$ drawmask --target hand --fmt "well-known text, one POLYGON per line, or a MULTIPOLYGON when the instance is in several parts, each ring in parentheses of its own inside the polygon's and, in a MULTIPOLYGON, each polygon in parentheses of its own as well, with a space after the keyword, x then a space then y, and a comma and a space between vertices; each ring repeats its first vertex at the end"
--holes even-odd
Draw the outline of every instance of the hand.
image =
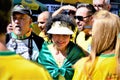
POLYGON ((74 6, 70 5, 64 5, 66 6, 62 6, 61 9, 64 10, 69 10, 76 11, 76 8, 74 6))

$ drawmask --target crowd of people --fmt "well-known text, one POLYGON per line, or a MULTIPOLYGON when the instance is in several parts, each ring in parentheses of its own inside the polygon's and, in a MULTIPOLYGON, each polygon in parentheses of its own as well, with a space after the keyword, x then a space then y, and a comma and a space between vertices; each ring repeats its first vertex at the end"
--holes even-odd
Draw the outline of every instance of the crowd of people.
POLYGON ((120 80, 120 17, 115 14, 110 12, 111 7, 110 0, 93 0, 93 4, 85 3, 81 3, 79 2, 74 5, 65 5, 60 7, 59 9, 52 13, 48 11, 44 11, 40 13, 37 17, 36 23, 33 22, 31 9, 27 6, 19 4, 12 6, 12 0, 0 0, 0 64, 1 62, 0 69, 0 80, 57 80, 120 80), (4 5, 10 6, 8 7, 4 5))

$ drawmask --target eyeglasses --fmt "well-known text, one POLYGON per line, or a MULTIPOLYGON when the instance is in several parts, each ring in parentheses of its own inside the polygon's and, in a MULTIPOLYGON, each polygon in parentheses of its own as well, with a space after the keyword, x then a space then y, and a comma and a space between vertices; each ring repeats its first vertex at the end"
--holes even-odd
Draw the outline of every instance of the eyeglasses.
POLYGON ((99 7, 103 8, 104 4, 94 4, 94 7, 99 7))
POLYGON ((85 19, 83 18, 87 18, 93 15, 89 15, 85 17, 84 17, 82 16, 74 16, 74 18, 80 20, 78 21, 83 21, 85 19))

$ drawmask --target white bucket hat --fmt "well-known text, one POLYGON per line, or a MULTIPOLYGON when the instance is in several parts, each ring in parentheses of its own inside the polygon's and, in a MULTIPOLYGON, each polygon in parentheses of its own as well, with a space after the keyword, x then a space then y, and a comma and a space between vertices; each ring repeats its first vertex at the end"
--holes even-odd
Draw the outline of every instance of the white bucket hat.
POLYGON ((59 34, 72 35, 74 33, 71 29, 71 25, 70 27, 66 22, 62 21, 57 21, 53 23, 51 27, 47 32, 47 33, 52 34, 59 34))

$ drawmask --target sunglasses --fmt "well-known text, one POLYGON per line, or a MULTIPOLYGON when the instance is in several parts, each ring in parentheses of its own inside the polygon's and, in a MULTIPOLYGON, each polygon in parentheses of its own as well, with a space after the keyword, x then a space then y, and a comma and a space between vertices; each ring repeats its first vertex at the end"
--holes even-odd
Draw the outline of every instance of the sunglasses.
POLYGON ((46 22, 38 22, 36 23, 44 24, 46 22))
POLYGON ((104 4, 95 4, 92 6, 96 7, 100 7, 103 8, 104 4))
POLYGON ((78 21, 83 21, 85 19, 83 18, 87 18, 93 15, 89 15, 85 17, 84 17, 82 16, 74 16, 74 18, 80 20, 78 21))

